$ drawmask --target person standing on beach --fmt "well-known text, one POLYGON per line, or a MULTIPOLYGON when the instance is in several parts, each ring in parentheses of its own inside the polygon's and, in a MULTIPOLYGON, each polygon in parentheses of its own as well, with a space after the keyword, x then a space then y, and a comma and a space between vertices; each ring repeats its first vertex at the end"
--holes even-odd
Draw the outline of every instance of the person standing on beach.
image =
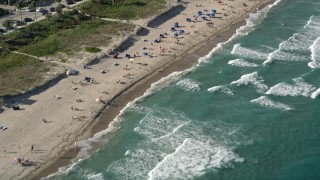
POLYGON ((35 145, 31 145, 31 152, 33 152, 34 146, 35 145))

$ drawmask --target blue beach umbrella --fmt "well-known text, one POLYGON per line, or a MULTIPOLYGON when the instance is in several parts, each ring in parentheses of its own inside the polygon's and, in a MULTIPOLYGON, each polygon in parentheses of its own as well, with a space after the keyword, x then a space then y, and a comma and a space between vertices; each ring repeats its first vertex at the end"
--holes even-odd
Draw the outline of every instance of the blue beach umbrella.
POLYGON ((214 9, 211 11, 214 13, 218 12, 214 9))

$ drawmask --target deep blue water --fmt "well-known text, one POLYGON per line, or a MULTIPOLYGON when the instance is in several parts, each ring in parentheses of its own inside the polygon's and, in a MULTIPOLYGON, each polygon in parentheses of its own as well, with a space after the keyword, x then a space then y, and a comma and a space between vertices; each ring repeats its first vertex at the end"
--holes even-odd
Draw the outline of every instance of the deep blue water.
POLYGON ((146 96, 127 108, 121 116, 120 129, 115 132, 111 139, 90 157, 83 160, 61 175, 51 178, 64 180, 83 179, 198 179, 204 180, 213 179, 283 179, 287 180, 320 179, 320 100, 317 96, 320 92, 320 72, 318 68, 320 64, 320 0, 282 0, 278 5, 274 7, 265 15, 258 13, 250 17, 255 25, 251 31, 235 38, 216 51, 197 67, 187 72, 174 74, 156 85, 162 89, 155 92, 156 87, 148 91, 152 95, 146 96), (259 22, 256 17, 265 17, 259 22))

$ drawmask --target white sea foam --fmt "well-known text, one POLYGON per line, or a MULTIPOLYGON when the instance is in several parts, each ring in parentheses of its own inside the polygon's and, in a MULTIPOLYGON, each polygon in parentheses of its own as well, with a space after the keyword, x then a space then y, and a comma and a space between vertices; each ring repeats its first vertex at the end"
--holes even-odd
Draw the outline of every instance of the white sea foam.
MULTIPOLYGON (((77 158, 82 158, 88 155, 88 150, 91 149, 91 143, 94 142, 100 141, 101 137, 102 137, 109 133, 114 132, 121 127, 119 127, 119 123, 121 120, 121 116, 126 110, 131 108, 137 101, 140 101, 149 96, 155 93, 168 86, 179 79, 185 74, 189 72, 190 71, 183 71, 181 72, 175 72, 166 77, 162 78, 158 81, 152 84, 150 88, 145 92, 143 96, 140 97, 135 99, 134 101, 130 102, 121 110, 119 115, 108 125, 107 129, 106 129, 95 134, 94 135, 93 137, 86 140, 79 141, 77 144, 81 149, 77 158)), ((137 131, 140 129, 136 129, 137 131)))
POLYGON ((319 88, 311 94, 311 98, 314 99, 318 97, 320 93, 320 88, 319 88))
POLYGON ((165 108, 153 107, 153 111, 148 114, 148 117, 143 119, 138 126, 141 131, 137 132, 144 137, 142 141, 134 145, 133 149, 129 149, 123 159, 113 162, 105 171, 115 173, 119 179, 124 179, 131 176, 131 179, 146 179, 146 175, 151 179, 156 179, 163 178, 162 175, 165 171, 170 174, 171 178, 178 179, 181 177, 194 178, 202 171, 228 166, 232 166, 236 162, 242 162, 243 158, 239 157, 233 150, 233 146, 249 143, 243 135, 241 129, 238 125, 217 121, 208 123, 204 122, 199 122, 191 120, 182 113, 165 108), (211 133, 217 134, 217 136, 212 136, 211 133), (148 136, 143 132, 149 132, 148 136), (210 135, 205 133, 210 131, 210 135))
POLYGON ((273 3, 274 4, 269 5, 258 11, 254 13, 250 13, 248 18, 244 19, 246 20, 246 24, 237 29, 235 34, 230 38, 226 41, 222 43, 218 43, 216 47, 212 49, 212 50, 209 54, 204 57, 199 58, 198 62, 199 62, 198 66, 199 65, 203 63, 208 62, 209 58, 213 55, 212 54, 219 50, 226 44, 230 42, 237 37, 246 35, 255 28, 255 26, 261 22, 263 18, 265 18, 266 17, 269 10, 273 7, 277 5, 282 1, 280 0, 278 0, 273 3))
POLYGON ((220 92, 228 94, 233 95, 233 92, 227 87, 223 85, 219 85, 221 86, 215 86, 208 89, 207 89, 208 91, 213 93, 220 92))
POLYGON ((190 92, 200 91, 200 83, 194 80, 190 79, 182 79, 184 80, 179 80, 181 81, 177 82, 177 86, 186 91, 192 91, 190 92))
POLYGON ((72 164, 68 167, 67 166, 58 168, 58 171, 49 175, 45 177, 40 178, 40 180, 50 180, 51 178, 60 176, 65 175, 69 172, 73 170, 75 168, 76 164, 82 161, 84 159, 79 159, 77 162, 72 164))
POLYGON ((235 161, 241 162, 244 161, 229 148, 217 146, 216 144, 208 142, 204 142, 198 141, 194 139, 185 139, 181 145, 176 148, 175 152, 169 154, 148 173, 149 180, 166 179, 193 179, 198 176, 203 175, 207 169, 220 168, 220 167, 227 166, 230 162, 235 161))
POLYGON ((266 93, 266 94, 270 94, 278 96, 301 96, 310 97, 311 93, 316 90, 316 88, 310 84, 306 83, 302 77, 293 79, 293 84, 284 83, 284 82, 278 84, 270 88, 266 93))
POLYGON ((91 180, 104 180, 103 174, 102 173, 99 173, 95 174, 91 174, 87 175, 86 179, 91 180))
POLYGON ((277 5, 281 2, 281 0, 277 0, 277 1, 272 4, 271 4, 267 6, 262 9, 261 9, 254 13, 250 13, 248 18, 246 18, 246 25, 241 27, 238 29, 237 30, 237 34, 242 35, 246 35, 251 31, 253 30, 255 26, 261 22, 267 15, 268 11, 273 7, 277 5))
POLYGON ((169 75, 169 76, 161 78, 160 80, 154 83, 152 83, 151 87, 145 92, 143 96, 139 98, 139 100, 143 100, 144 98, 153 94, 161 90, 166 87, 167 87, 173 83, 179 80, 181 77, 191 71, 189 70, 184 70, 186 71, 174 72, 169 75))
POLYGON ((257 72, 253 72, 253 73, 242 75, 240 79, 236 81, 234 81, 230 84, 235 84, 239 86, 242 85, 250 85, 250 84, 254 86, 258 89, 258 92, 263 92, 267 90, 268 88, 269 87, 265 84, 264 83, 264 79, 260 76, 259 76, 257 72))
POLYGON ((234 45, 234 46, 231 52, 231 54, 232 54, 242 57, 247 58, 260 59, 262 60, 267 58, 268 54, 263 52, 258 51, 241 46, 241 44, 238 44, 234 45))
POLYGON ((307 64, 312 68, 319 68, 320 66, 320 35, 313 43, 310 47, 311 55, 311 59, 313 61, 307 64))
MULTIPOLYGON (((295 33, 290 37, 286 40, 280 43, 278 49, 269 54, 267 58, 263 64, 265 65, 270 63, 275 60, 288 61, 309 61, 307 60, 309 59, 304 56, 299 55, 298 52, 303 52, 308 51, 308 47, 310 47, 310 51, 315 50, 312 46, 316 41, 317 37, 318 39, 320 35, 320 23, 319 19, 320 19, 318 16, 311 16, 308 22, 307 23, 299 33, 295 33)), ((318 62, 314 61, 308 64, 311 67, 317 66, 317 63, 318 62)))
POLYGON ((234 59, 236 60, 231 60, 227 63, 234 66, 243 67, 257 67, 260 65, 253 63, 249 62, 242 59, 234 59))
POLYGON ((267 107, 278 109, 285 110, 291 110, 293 109, 289 106, 285 104, 278 102, 273 101, 269 99, 269 98, 265 96, 262 96, 256 99, 252 100, 251 101, 251 102, 259 104, 262 106, 267 107))

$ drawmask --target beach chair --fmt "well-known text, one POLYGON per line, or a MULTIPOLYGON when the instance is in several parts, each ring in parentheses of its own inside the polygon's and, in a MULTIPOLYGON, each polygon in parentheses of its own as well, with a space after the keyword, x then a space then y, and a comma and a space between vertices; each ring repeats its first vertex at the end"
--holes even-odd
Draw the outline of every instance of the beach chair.
POLYGON ((179 28, 179 25, 177 21, 174 25, 175 28, 179 28))

